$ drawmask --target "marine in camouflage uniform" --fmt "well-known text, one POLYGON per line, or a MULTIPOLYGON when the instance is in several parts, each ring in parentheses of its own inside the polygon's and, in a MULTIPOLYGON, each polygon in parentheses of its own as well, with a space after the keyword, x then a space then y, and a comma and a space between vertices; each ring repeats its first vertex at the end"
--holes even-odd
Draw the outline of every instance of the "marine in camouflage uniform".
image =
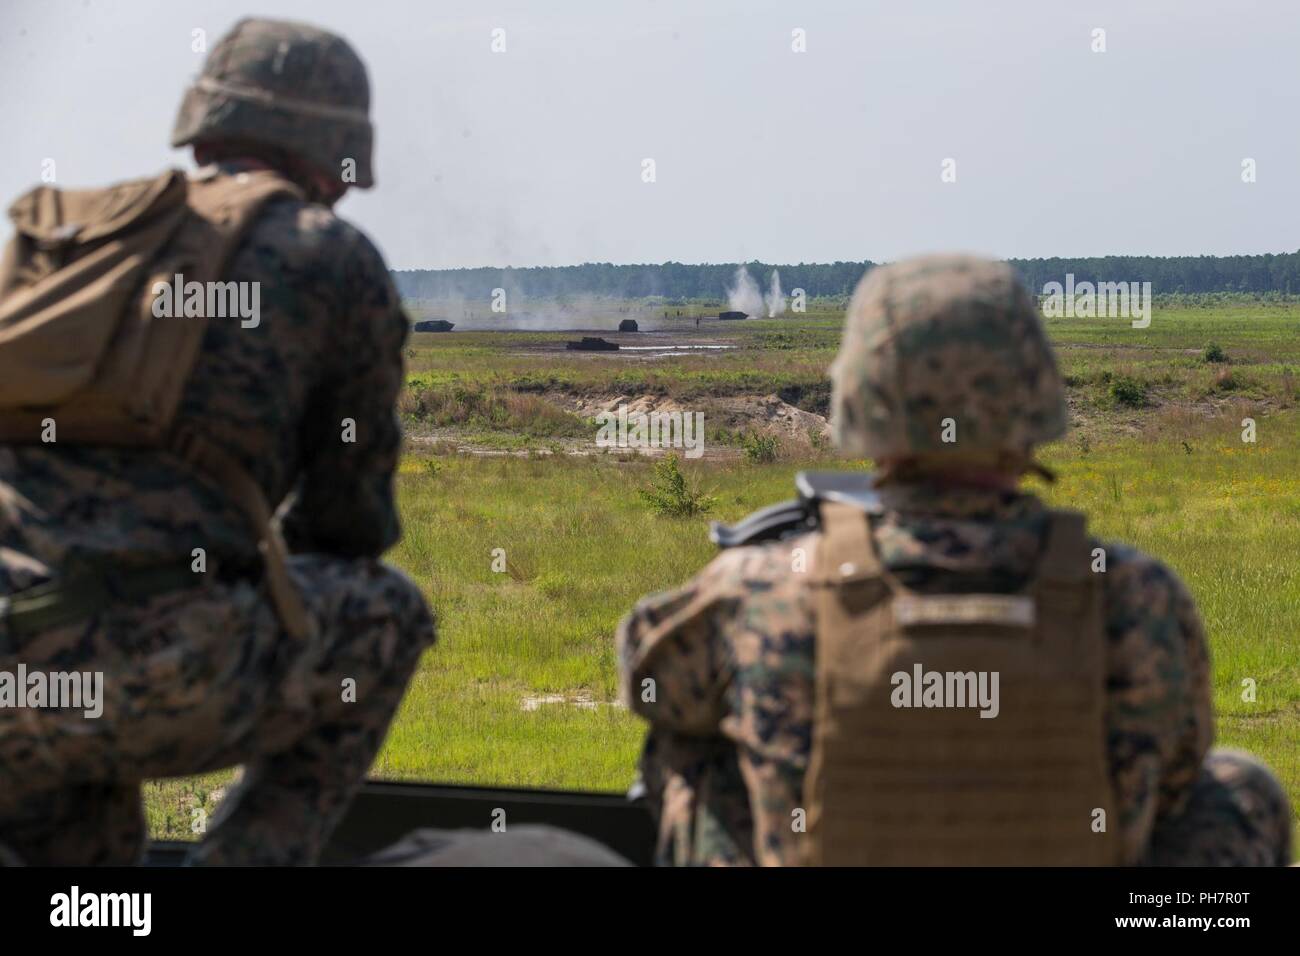
MULTIPOLYGON (((1004 265, 961 257, 933 257, 874 270, 861 284, 850 308, 841 354, 834 368, 833 428, 840 448, 877 459, 881 514, 871 524, 879 562, 905 586, 922 594, 1006 593, 1018 590, 1036 574, 1049 510, 1015 485, 1021 471, 1042 470, 1030 457, 1032 446, 1062 434, 1066 417, 1061 383, 1032 300, 1004 265), (997 453, 957 457, 921 419, 937 421, 951 410, 970 445, 997 453)), ((619 626, 622 696, 650 725, 641 763, 642 778, 659 825, 657 861, 666 865, 782 865, 802 858, 791 814, 804 806, 816 700, 816 604, 806 582, 814 573, 819 531, 724 551, 683 588, 645 598, 619 626)), ((1244 753, 1210 749, 1213 736, 1207 642, 1193 599, 1174 573, 1154 558, 1123 545, 1092 540, 1089 547, 1104 548, 1105 746, 1125 861, 1152 864, 1285 864, 1290 858, 1291 813, 1282 787, 1266 768, 1244 753)))
POLYGON ((221 488, 168 453, 72 446, 0 447, 0 597, 88 568, 116 595, 84 618, 39 634, 15 634, 0 616, 0 666, 104 672, 105 709, 99 720, 62 710, 0 710, 0 842, 31 864, 124 864, 138 859, 146 836, 139 789, 143 779, 197 773, 242 764, 243 771, 191 858, 202 863, 304 864, 314 862, 374 758, 422 650, 434 641, 434 622, 416 585, 376 559, 400 537, 392 483, 402 440, 394 405, 403 381, 403 347, 410 328, 382 257, 367 237, 332 213, 328 204, 344 192, 339 173, 351 159, 357 185, 371 185, 369 95, 364 65, 341 38, 300 24, 246 19, 218 44, 181 108, 173 144, 193 144, 200 159, 219 159, 218 173, 273 166, 319 201, 276 198, 260 215, 233 258, 225 279, 261 285, 261 323, 245 329, 237 318, 211 321, 178 418, 214 439, 249 469, 271 502, 282 502, 282 531, 291 551, 290 571, 316 627, 305 647, 287 641, 260 579, 259 557, 244 517, 221 488), (207 567, 193 586, 134 601, 122 599, 117 571, 170 555, 187 562, 196 546, 206 551, 207 567), (354 425, 354 440, 344 440, 345 419, 354 425))

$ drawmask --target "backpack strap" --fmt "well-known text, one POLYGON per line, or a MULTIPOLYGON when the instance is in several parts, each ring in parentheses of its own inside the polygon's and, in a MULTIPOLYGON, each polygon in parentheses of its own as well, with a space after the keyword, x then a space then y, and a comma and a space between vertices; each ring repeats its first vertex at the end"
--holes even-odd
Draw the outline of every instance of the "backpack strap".
MULTIPOLYGON (((188 200, 192 212, 169 252, 169 257, 183 274, 186 267, 201 271, 201 280, 217 280, 226 274, 231 256, 265 204, 279 196, 303 197, 299 189, 272 171, 243 172, 232 175, 218 175, 215 167, 207 167, 191 179, 188 200)), ((282 626, 293 640, 304 641, 311 635, 314 624, 288 572, 288 550, 273 519, 273 511, 260 485, 244 465, 212 439, 186 423, 173 430, 166 446, 196 471, 214 478, 245 516, 261 554, 267 588, 282 626)), ((202 336, 185 341, 177 364, 188 369, 194 365, 202 336)))
POLYGON ((837 587, 883 578, 884 571, 871 540, 869 515, 861 508, 844 502, 822 501, 820 505, 820 528, 822 536, 814 583, 823 584, 832 595, 837 587))
MULTIPOLYGON (((283 196, 302 198, 302 191, 271 170, 219 176, 215 167, 207 167, 189 181, 187 199, 190 212, 152 271, 160 281, 170 282, 174 274, 203 283, 222 280, 239 245, 269 200, 283 196)), ((160 387, 154 399, 165 410, 164 419, 170 422, 200 351, 210 316, 163 323, 162 334, 150 337, 150 344, 167 350, 155 352, 149 363, 176 370, 160 387)))
POLYGON ((1049 620, 1070 618, 1089 612, 1098 590, 1090 566, 1086 517, 1080 512, 1068 510, 1052 510, 1048 513, 1048 522, 1039 573, 1031 586, 1040 616, 1049 620))
POLYGON ((1073 583, 1087 578, 1089 572, 1087 542, 1086 517, 1078 511, 1053 509, 1048 512, 1048 529, 1041 561, 1040 579, 1061 583, 1073 583))
POLYGON ((295 641, 304 641, 312 635, 313 622, 288 572, 288 550, 273 517, 269 504, 260 486, 246 468, 216 443, 188 427, 182 427, 175 432, 169 444, 172 451, 196 471, 211 476, 242 512, 255 536, 263 563, 266 585, 282 627, 295 641))
POLYGON ((828 751, 828 743, 839 735, 837 698, 853 686, 864 661, 860 649, 878 638, 881 625, 880 605, 890 592, 885 573, 871 540, 870 516, 860 508, 844 502, 824 501, 820 503, 820 539, 814 569, 808 580, 816 622, 815 655, 816 695, 810 757, 803 788, 808 830, 799 861, 806 865, 824 865, 827 853, 824 837, 828 804, 842 796, 842 782, 831 778, 839 768, 828 751))

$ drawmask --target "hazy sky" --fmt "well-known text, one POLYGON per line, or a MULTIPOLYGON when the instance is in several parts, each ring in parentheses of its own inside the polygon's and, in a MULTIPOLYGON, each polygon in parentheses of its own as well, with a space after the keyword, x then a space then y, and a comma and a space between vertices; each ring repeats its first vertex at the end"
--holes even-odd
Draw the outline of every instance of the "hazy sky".
POLYGON ((264 0, 252 9, 202 0, 5 0, 0 37, 0 198, 7 201, 39 180, 42 160, 54 158, 60 185, 92 185, 190 162, 166 144, 182 89, 202 64, 190 47, 193 29, 206 29, 210 47, 244 12, 305 20, 345 34, 370 66, 377 133, 377 189, 348 195, 338 209, 372 235, 395 268, 645 262, 886 260, 951 247, 1003 256, 1284 253, 1300 248, 1300 124, 1297 120, 1300 5, 1291 0, 1128 0, 1124 2, 858 2, 854 0, 588 0, 365 2, 264 0), (506 52, 491 52, 492 29, 505 29, 506 52), (1245 158, 1255 159, 1257 182, 1241 182, 1245 158), (956 183, 941 182, 942 163, 956 160, 956 183), (1106 53, 1092 52, 1094 28, 1105 29, 1106 53), (806 52, 792 52, 795 29, 806 31, 806 52), (655 160, 655 183, 642 182, 646 158, 655 160))

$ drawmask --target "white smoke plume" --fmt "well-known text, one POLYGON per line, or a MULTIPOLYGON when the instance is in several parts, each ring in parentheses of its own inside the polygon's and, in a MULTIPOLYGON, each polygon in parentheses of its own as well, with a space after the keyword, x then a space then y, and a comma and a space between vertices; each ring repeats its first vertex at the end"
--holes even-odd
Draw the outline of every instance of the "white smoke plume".
POLYGON ((782 292, 778 271, 774 269, 771 274, 770 279, 769 291, 765 299, 768 317, 773 318, 783 314, 786 306, 785 298, 782 292))
POLYGON ((743 312, 750 316, 758 316, 764 312, 764 299, 758 285, 745 266, 741 265, 737 269, 733 277, 732 285, 727 290, 728 306, 730 310, 743 312))

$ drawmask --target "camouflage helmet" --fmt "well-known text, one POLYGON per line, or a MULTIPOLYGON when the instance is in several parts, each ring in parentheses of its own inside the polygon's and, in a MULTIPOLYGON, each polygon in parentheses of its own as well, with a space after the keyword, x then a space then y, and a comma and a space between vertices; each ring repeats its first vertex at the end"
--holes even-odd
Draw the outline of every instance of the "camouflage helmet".
POLYGON ((373 129, 368 116, 370 96, 366 67, 347 41, 329 32, 299 23, 246 17, 214 46, 199 77, 185 93, 173 130, 172 146, 182 146, 204 140, 237 139, 259 142, 285 150, 319 171, 339 176, 347 159, 355 162, 355 179, 344 180, 363 188, 373 186, 372 153, 373 129))
POLYGON ((1046 473, 1030 459, 1032 447, 1065 434, 1067 418, 1062 381, 1035 302, 1008 264, 969 256, 943 255, 918 258, 872 269, 859 284, 850 303, 840 352, 832 366, 832 430, 837 445, 847 453, 880 459, 925 461, 940 467, 961 462, 994 463, 1046 473))

